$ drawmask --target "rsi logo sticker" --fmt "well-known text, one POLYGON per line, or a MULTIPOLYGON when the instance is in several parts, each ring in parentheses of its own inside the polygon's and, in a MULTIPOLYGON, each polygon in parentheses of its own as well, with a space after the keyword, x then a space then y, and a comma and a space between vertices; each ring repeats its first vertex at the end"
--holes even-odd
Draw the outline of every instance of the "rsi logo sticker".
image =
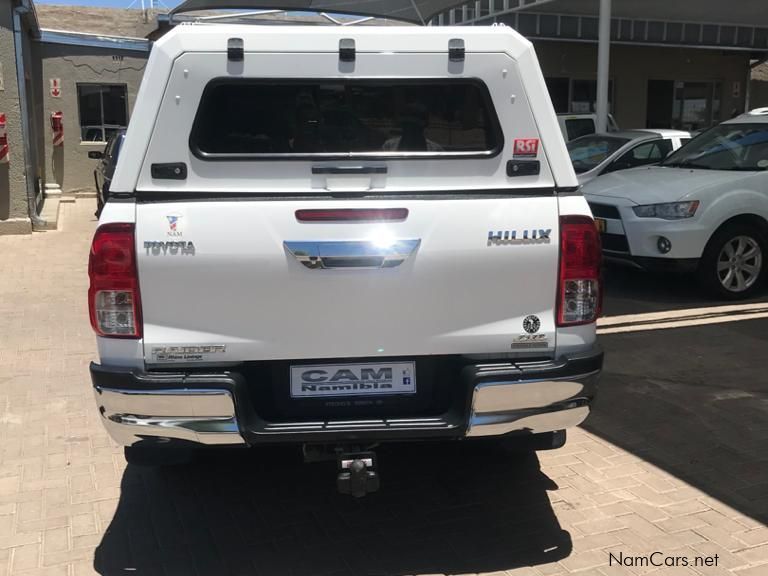
POLYGON ((533 138, 526 139, 514 139, 513 155, 516 157, 534 157, 538 155, 539 139, 533 138))
POLYGON ((394 394, 415 392, 415 382, 412 363, 401 363, 397 364, 389 364, 298 366, 291 367, 291 392, 293 396, 336 396, 360 394, 394 394))

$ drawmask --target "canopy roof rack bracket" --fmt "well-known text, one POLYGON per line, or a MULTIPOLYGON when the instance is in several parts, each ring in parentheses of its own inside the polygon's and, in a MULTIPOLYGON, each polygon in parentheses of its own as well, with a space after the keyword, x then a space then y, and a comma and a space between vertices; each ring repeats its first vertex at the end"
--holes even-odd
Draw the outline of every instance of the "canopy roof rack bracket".
POLYGON ((227 42, 227 57, 229 61, 238 62, 243 61, 244 57, 244 44, 242 38, 229 38, 227 42))
POLYGON ((463 39, 454 38, 449 40, 448 47, 449 61, 464 61, 465 57, 465 44, 463 39))
POLYGON ((343 38, 339 40, 339 55, 340 61, 345 62, 354 62, 356 57, 356 53, 355 40, 350 38, 343 38))

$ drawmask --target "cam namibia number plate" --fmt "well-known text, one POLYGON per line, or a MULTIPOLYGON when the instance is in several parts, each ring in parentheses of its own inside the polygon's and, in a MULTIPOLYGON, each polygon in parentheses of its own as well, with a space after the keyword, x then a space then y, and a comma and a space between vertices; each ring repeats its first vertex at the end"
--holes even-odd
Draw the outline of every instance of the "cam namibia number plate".
POLYGON ((606 227, 607 223, 605 219, 599 218, 595 218, 595 222, 598 232, 603 233, 607 232, 606 231, 606 227))
POLYGON ((328 397, 372 395, 411 394, 416 393, 415 362, 384 362, 382 363, 347 364, 298 365, 290 366, 290 390, 292 398, 328 397))

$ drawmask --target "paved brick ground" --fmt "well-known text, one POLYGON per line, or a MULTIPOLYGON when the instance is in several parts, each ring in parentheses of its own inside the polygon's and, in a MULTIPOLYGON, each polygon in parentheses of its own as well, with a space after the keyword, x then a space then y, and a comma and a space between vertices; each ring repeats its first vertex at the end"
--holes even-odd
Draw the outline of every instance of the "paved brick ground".
POLYGON ((764 357, 767 343, 764 326, 749 322, 718 328, 605 338, 610 355, 598 407, 585 429, 572 432, 564 449, 518 458, 496 443, 391 447, 381 452, 385 490, 358 502, 334 494, 332 465, 301 465, 298 454, 281 450, 208 454, 194 465, 157 472, 129 467, 103 431, 92 400, 86 365, 95 356, 85 303, 87 251, 94 224, 90 203, 63 204, 62 230, 26 237, 0 237, 0 576, 116 574, 202 575, 309 575, 506 574, 539 576, 575 573, 606 576, 645 573, 768 576, 768 383, 759 370, 749 371, 739 358, 716 359, 719 349, 734 341, 746 360, 764 357), (718 555, 717 567, 609 566, 610 553, 632 557, 655 553, 655 560, 678 556, 692 563, 697 556, 718 555))

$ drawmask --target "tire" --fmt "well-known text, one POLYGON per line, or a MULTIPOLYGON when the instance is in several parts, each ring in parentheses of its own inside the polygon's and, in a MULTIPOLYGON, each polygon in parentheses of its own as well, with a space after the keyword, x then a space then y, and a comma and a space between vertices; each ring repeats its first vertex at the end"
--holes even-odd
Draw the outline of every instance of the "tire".
POLYGON ((763 286, 768 265, 768 241, 764 232, 758 227, 748 223, 733 223, 725 226, 716 232, 709 241, 699 264, 699 278, 706 289, 718 298, 729 300, 734 300, 750 298, 763 286))
POLYGON ((188 448, 182 448, 166 446, 159 447, 152 445, 137 445, 124 448, 124 455, 127 462, 131 465, 145 467, 157 467, 189 464, 193 458, 193 451, 188 448))

